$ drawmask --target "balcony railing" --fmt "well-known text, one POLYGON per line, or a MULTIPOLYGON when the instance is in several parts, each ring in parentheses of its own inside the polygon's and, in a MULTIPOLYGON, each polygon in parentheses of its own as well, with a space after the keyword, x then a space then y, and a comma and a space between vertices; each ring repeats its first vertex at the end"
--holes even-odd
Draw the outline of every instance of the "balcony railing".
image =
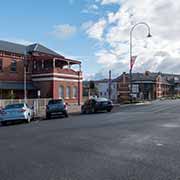
POLYGON ((42 69, 38 69, 32 71, 34 72, 31 74, 43 74, 52 73, 67 74, 74 75, 78 75, 79 71, 76 71, 72 69, 66 68, 65 69, 59 68, 46 68, 42 69))

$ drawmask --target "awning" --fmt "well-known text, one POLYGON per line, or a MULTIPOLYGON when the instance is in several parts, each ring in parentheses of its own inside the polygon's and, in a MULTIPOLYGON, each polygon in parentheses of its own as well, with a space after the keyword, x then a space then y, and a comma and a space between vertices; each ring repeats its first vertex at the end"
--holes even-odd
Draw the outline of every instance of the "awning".
MULTIPOLYGON (((6 90, 4 89, 11 90, 23 90, 24 88, 24 83, 22 82, 2 82, 1 80, 0 85, 0 89, 6 90)), ((32 83, 27 83, 26 86, 27 90, 35 90, 36 89, 33 85, 32 83)))

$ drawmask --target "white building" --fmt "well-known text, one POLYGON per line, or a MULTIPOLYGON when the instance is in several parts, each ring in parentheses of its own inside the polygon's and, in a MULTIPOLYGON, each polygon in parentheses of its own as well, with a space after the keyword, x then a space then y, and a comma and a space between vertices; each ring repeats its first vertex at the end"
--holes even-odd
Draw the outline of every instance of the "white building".
MULTIPOLYGON (((104 80, 95 81, 95 86, 98 90, 98 96, 101 97, 109 98, 109 80, 107 79, 102 79, 104 80)), ((117 82, 114 80, 112 80, 111 85, 111 94, 110 92, 111 96, 110 99, 115 102, 117 101, 117 82)))

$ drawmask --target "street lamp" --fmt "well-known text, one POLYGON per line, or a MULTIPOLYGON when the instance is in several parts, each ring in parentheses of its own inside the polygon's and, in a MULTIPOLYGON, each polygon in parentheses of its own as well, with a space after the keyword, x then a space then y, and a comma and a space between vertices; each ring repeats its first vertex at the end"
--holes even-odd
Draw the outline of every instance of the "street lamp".
POLYGON ((150 27, 147 23, 143 22, 140 22, 136 24, 131 28, 130 33, 130 68, 129 73, 130 71, 129 75, 130 73, 130 100, 132 104, 132 67, 133 69, 132 60, 132 35, 133 31, 135 28, 136 27, 139 25, 145 25, 147 27, 148 31, 148 33, 147 38, 148 38, 152 37, 150 29, 150 27))

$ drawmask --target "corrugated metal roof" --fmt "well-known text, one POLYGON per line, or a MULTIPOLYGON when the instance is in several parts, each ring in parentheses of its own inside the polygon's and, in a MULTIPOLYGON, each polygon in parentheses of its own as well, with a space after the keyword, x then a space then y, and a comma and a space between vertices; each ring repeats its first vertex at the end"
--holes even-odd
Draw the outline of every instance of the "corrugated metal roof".
POLYGON ((26 47, 27 52, 39 52, 48 54, 60 57, 64 57, 63 56, 48 48, 40 44, 36 43, 31 45, 30 45, 26 47))
MULTIPOLYGON (((24 83, 22 82, 0 82, 0 89, 16 90, 23 90, 24 88, 24 83)), ((27 90, 35 90, 36 89, 33 85, 32 83, 27 83, 27 90)))
POLYGON ((11 52, 19 54, 23 54, 26 53, 26 46, 15 43, 10 42, 6 41, 0 40, 0 50, 2 51, 11 52))
POLYGON ((19 54, 23 54, 27 53, 26 54, 34 51, 48 54, 60 57, 64 57, 63 56, 48 48, 42 45, 37 43, 33 44, 27 46, 19 44, 6 41, 0 40, 0 50, 2 51, 11 52, 19 54))

